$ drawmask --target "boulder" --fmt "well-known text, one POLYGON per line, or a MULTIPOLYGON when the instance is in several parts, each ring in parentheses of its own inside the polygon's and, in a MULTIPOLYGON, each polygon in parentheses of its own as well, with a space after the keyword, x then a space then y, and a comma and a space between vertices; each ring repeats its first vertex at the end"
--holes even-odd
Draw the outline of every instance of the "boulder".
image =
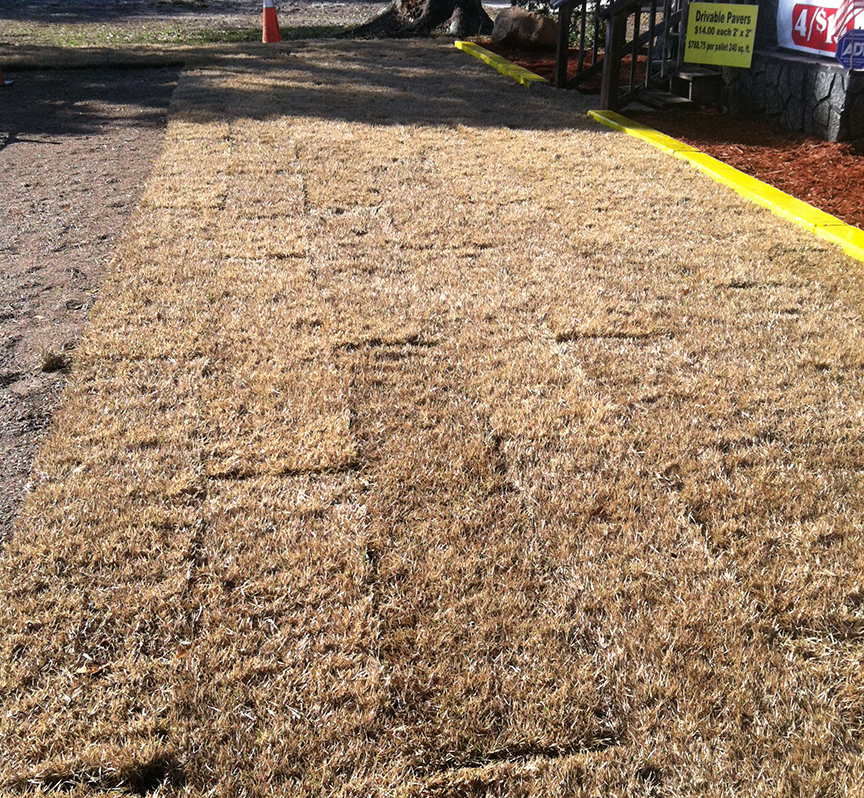
POLYGON ((491 40, 493 45, 525 49, 551 49, 555 47, 557 42, 557 24, 550 18, 541 14, 527 11, 518 7, 511 7, 501 10, 495 19, 491 40))

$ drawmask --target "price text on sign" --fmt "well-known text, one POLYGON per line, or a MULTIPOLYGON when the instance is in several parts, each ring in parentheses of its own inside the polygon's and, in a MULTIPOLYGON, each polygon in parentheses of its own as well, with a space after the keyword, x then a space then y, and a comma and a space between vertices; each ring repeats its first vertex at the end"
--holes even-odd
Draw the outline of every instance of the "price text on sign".
POLYGON ((779 0, 776 26, 778 45, 785 48, 832 57, 835 55, 838 40, 848 29, 864 27, 864 11, 857 4, 851 7, 842 0, 779 0), (853 12, 851 17, 847 17, 846 10, 853 12))
POLYGON ((797 4, 793 7, 792 18, 794 24, 791 31, 791 37, 796 49, 814 51, 818 53, 824 53, 831 52, 836 46, 838 35, 835 25, 838 9, 802 4, 797 4))
POLYGON ((749 68, 751 64, 755 34, 758 6, 703 2, 691 2, 689 8, 684 62, 749 68))

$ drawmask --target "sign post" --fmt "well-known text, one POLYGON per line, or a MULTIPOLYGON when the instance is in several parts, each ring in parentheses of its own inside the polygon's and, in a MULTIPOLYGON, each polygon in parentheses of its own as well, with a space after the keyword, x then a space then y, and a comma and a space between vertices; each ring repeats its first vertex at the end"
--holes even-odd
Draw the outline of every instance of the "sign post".
POLYGON ((691 2, 689 8, 684 61, 688 63, 707 64, 750 69, 753 54, 758 6, 703 2, 691 2))

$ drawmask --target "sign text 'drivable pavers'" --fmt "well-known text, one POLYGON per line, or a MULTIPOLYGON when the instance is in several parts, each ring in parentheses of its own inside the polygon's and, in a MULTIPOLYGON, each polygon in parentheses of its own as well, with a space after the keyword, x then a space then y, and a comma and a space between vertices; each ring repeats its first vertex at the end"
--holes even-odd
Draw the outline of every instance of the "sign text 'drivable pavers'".
POLYGON ((688 63, 706 64, 746 68, 750 67, 753 54, 758 6, 703 2, 692 2, 689 7, 684 61, 688 63))

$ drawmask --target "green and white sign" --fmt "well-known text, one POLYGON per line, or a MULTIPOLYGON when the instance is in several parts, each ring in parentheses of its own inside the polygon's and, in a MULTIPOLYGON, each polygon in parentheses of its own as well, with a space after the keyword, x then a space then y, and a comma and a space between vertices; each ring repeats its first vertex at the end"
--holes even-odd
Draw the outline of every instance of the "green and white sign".
POLYGON ((692 2, 689 6, 684 62, 747 68, 751 67, 758 9, 757 5, 739 5, 723 3, 692 2))

